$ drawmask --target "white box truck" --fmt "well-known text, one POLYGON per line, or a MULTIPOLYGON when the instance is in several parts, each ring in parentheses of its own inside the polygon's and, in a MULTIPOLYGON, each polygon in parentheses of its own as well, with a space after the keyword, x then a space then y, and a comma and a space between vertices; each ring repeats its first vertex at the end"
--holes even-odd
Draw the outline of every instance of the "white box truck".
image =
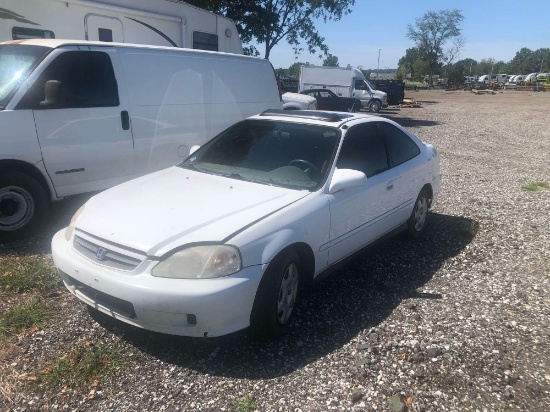
MULTIPOLYGON (((269 109, 283 109, 273 67, 268 60, 241 55, 167 47, 79 41, 33 39, 0 43, 0 237, 16 237, 26 232, 45 215, 49 201, 80 193, 102 190, 138 176, 174 165, 187 157, 192 146, 201 145, 237 121, 269 109)), ((163 199, 150 199, 155 203, 163 199)))
POLYGON ((331 67, 307 65, 302 65, 300 69, 299 92, 310 89, 319 89, 324 88, 329 89, 339 96, 356 98, 361 100, 362 107, 366 108, 372 112, 379 112, 381 108, 384 108, 388 106, 386 93, 378 90, 368 81, 360 70, 349 66, 345 67, 331 67))
POLYGON ((176 0, 104 0, 100 1, 80 0, 2 0, 0 7, 0 41, 17 40, 33 38, 50 38, 131 43, 190 48, 243 54, 242 44, 234 22, 224 17, 176 0))

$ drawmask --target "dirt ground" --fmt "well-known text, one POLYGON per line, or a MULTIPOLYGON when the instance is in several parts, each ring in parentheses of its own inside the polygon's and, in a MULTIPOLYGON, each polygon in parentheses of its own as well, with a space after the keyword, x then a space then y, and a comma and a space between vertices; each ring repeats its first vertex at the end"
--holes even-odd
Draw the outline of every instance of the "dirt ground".
MULTIPOLYGON (((139 330, 88 310, 66 292, 46 298, 54 301, 59 312, 49 324, 11 340, 0 365, 0 382, 6 385, 0 393, 0 410, 21 411, 62 409, 100 411, 184 410, 281 411, 512 411, 550 411, 550 188, 527 191, 524 186, 535 182, 550 183, 550 93, 509 91, 480 95, 464 91, 421 90, 406 92, 406 97, 421 103, 419 108, 391 107, 381 112, 438 149, 443 176, 443 190, 431 214, 427 237, 414 242, 399 236, 351 262, 302 298, 289 334, 281 340, 262 341, 243 333, 212 340, 185 339, 139 330), (127 360, 113 376, 102 378, 99 386, 78 390, 62 388, 52 394, 30 379, 53 360, 61 358, 81 344, 122 348, 127 360)), ((67 225, 72 215, 90 195, 82 195, 54 204, 47 224, 31 239, 0 244, 0 255, 49 254, 52 234, 67 225)), ((0 312, 25 296, 1 293, 0 312)))

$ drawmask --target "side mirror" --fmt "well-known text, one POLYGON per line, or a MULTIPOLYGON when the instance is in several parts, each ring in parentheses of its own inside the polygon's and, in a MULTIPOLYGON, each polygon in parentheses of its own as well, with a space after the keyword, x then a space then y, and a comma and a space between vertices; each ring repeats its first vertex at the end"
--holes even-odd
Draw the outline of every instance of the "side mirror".
POLYGON ((62 82, 57 80, 48 80, 45 84, 45 100, 40 103, 40 107, 45 108, 54 108, 61 107, 65 102, 65 96, 62 89, 62 82))
POLYGON ((358 187, 366 184, 367 180, 366 175, 362 172, 357 170, 347 169, 336 169, 333 173, 329 188, 329 193, 332 194, 337 192, 343 190, 353 187, 358 187))

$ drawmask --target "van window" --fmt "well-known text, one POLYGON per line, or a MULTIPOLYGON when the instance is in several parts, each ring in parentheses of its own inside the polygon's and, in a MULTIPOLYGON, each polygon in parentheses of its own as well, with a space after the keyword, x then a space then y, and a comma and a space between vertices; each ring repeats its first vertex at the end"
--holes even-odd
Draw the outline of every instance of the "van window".
POLYGON ((47 67, 17 107, 21 109, 49 109, 72 108, 105 107, 119 106, 118 88, 111 61, 107 53, 92 51, 74 51, 62 53, 47 67), (50 79, 61 82, 59 99, 53 105, 46 101, 45 92, 45 85, 50 79))
POLYGON ((386 135, 386 139, 392 162, 393 167, 397 166, 407 161, 420 154, 420 150, 413 140, 406 134, 404 132, 393 125, 388 123, 381 123, 383 129, 386 135))
POLYGON ((36 38, 52 39, 56 37, 53 31, 37 29, 32 28, 18 27, 12 27, 12 40, 20 40, 36 38))
POLYGON ((350 169, 363 171, 368 178, 389 169, 389 161, 383 135, 375 122, 367 123, 352 127, 345 136, 336 166, 341 169, 350 169))
POLYGON ((366 88, 366 86, 363 80, 355 80, 354 89, 357 90, 365 90, 366 88))
POLYGON ((213 51, 218 51, 218 36, 214 34, 207 33, 195 31, 193 33, 193 48, 196 49, 206 50, 213 51))

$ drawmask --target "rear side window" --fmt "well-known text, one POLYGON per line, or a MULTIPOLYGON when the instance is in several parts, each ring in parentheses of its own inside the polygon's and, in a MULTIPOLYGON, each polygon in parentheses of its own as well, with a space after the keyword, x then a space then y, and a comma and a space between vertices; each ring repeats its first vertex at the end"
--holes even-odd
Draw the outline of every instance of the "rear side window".
POLYGON ((73 52, 66 52, 57 57, 45 70, 22 100, 18 108, 27 109, 49 109, 72 108, 105 107, 119 106, 118 88, 110 58, 107 53, 92 51, 75 51, 73 52), (53 102, 46 99, 45 90, 46 82, 52 80, 60 83, 58 98, 53 102))
POLYGON ((387 143, 392 162, 392 166, 397 166, 415 157, 420 153, 420 149, 412 139, 406 134, 404 132, 393 125, 388 123, 380 123, 386 135, 387 143))

